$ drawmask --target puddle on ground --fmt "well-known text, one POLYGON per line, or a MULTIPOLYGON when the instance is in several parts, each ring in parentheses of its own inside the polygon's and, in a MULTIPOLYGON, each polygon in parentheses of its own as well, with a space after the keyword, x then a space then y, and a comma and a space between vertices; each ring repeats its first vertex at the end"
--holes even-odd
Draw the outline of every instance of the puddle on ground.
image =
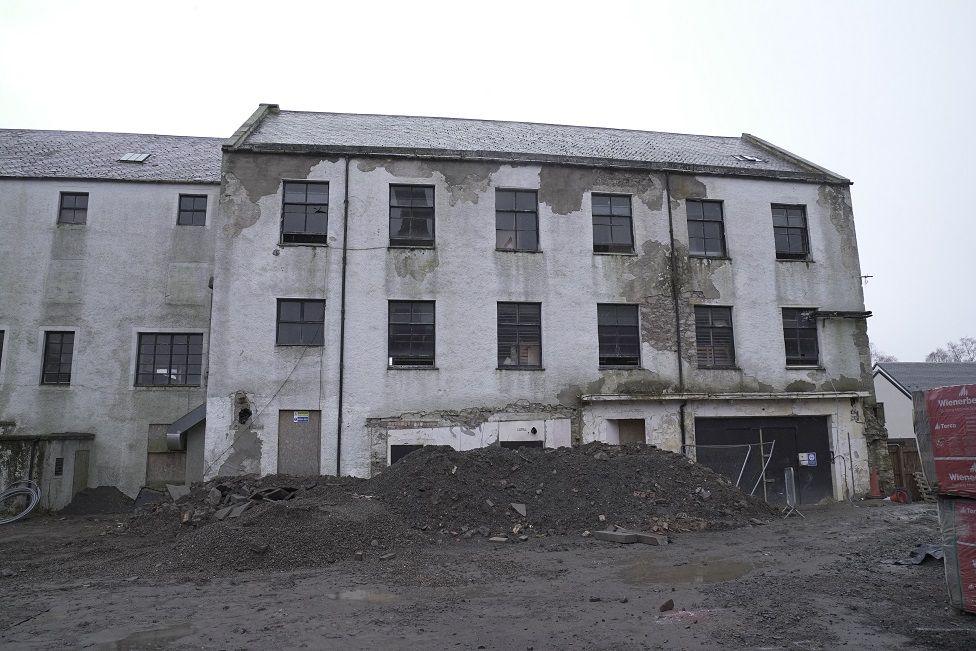
POLYGON ((389 603, 396 600, 396 595, 389 593, 376 592, 360 589, 336 592, 328 594, 327 598, 334 600, 364 601, 370 603, 389 603))
POLYGON ((755 567, 750 563, 717 559, 705 562, 676 565, 663 565, 653 559, 642 559, 629 564, 620 571, 620 576, 623 581, 634 584, 656 583, 665 584, 696 584, 722 582, 738 578, 752 571, 755 567))
POLYGON ((177 640, 193 632, 192 627, 187 624, 180 624, 171 626, 134 632, 120 639, 101 644, 100 648, 116 651, 124 651, 146 649, 160 649, 168 647, 177 640))

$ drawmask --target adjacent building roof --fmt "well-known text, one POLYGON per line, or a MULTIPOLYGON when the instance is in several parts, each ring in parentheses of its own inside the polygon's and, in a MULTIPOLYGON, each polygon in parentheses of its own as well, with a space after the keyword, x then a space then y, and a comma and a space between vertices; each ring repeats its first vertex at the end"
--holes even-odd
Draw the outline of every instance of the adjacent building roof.
POLYGON ((881 373, 907 395, 915 391, 930 389, 938 387, 965 384, 976 384, 976 363, 887 362, 875 364, 875 374, 881 373))
POLYGON ((280 110, 276 105, 263 104, 226 144, 228 149, 330 153, 365 153, 379 155, 551 162, 603 166, 620 166, 750 176, 772 177, 835 183, 850 183, 847 179, 751 135, 725 137, 503 121, 448 118, 313 112, 280 110))
POLYGON ((220 177, 222 139, 197 137, 97 132, 0 129, 0 177, 37 178, 60 178, 158 182, 219 183, 220 177), (130 159, 149 153, 143 162, 119 162, 128 154, 135 154, 130 159))

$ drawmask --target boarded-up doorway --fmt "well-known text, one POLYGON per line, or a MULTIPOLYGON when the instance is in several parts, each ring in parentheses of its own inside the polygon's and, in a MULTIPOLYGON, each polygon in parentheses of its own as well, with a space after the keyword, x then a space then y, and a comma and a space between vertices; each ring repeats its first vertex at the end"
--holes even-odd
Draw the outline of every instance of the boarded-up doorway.
POLYGON ((321 425, 321 412, 316 410, 281 410, 279 414, 278 431, 278 461, 277 470, 278 474, 301 475, 320 475, 321 425))

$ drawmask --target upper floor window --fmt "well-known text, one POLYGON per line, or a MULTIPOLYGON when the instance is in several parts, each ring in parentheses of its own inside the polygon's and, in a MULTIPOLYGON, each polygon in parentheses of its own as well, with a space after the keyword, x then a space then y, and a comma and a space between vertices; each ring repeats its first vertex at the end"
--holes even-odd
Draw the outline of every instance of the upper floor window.
POLYGON ((598 313, 599 366, 629 366, 636 367, 640 365, 640 344, 638 314, 638 306, 625 304, 598 304, 598 313))
POLYGON ((430 247, 434 245, 434 186, 398 185, 390 185, 390 246, 415 246, 430 247))
POLYGON ((138 343, 137 371, 135 385, 140 386, 201 386, 203 335, 191 333, 140 333, 138 343))
POLYGON ((816 310, 812 308, 783 308, 783 324, 786 355, 786 362, 788 366, 815 366, 819 364, 819 355, 816 310))
POLYGON ((281 242, 285 244, 327 244, 329 189, 328 182, 309 182, 283 181, 283 204, 281 230, 281 242))
POLYGON ((720 201, 695 200, 689 199, 686 204, 689 238, 689 253, 693 256, 716 257, 725 257, 726 253, 724 228, 723 205, 720 201))
POLYGON ((388 324, 388 353, 390 366, 433 366, 435 349, 435 314, 433 301, 389 301, 388 324))
POLYGON ((49 331, 45 332, 44 351, 41 384, 70 385, 73 355, 74 332, 49 331))
POLYGON ((599 194, 591 195, 592 203, 593 231, 593 252, 614 253, 630 253, 634 252, 631 205, 631 200, 630 196, 599 194))
POLYGON ((277 321, 276 344, 282 346, 302 345, 309 346, 324 346, 324 317, 325 301, 318 299, 278 299, 277 310, 277 321))
POLYGON ((538 219, 537 196, 536 191, 520 190, 496 190, 496 248, 500 250, 521 251, 537 251, 539 238, 538 231, 538 219))
POLYGON ((2 363, 4 346, 5 334, 5 330, 0 330, 0 368, 2 368, 2 363))
POLYGON ((207 200, 207 195, 195 195, 179 194, 178 225, 205 226, 206 222, 207 200))
POLYGON ((773 204, 772 209, 776 254, 777 259, 806 259, 809 255, 809 241, 805 206, 799 205, 779 205, 773 204))
POLYGON ((733 327, 730 307, 708 306, 695 306, 697 356, 699 368, 733 368, 735 364, 733 327))
POLYGON ((524 303, 498 302, 497 307, 498 368, 541 368, 541 305, 537 303, 524 303))
POLYGON ((58 223, 65 224, 86 224, 87 220, 88 197, 88 193, 68 192, 60 192, 60 201, 58 223))

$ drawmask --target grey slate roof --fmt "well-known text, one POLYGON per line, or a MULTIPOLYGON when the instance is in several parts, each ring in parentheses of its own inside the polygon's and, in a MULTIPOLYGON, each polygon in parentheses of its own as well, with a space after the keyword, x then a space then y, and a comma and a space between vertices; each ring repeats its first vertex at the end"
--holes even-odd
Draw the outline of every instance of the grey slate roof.
POLYGON ((964 384, 976 384, 976 363, 884 362, 876 365, 890 378, 908 392, 964 384))
POLYGON ((220 183, 220 176, 222 139, 212 138, 121 133, 0 129, 0 177, 61 178, 164 182, 220 183), (122 163, 117 160, 129 152, 146 152, 152 155, 143 163, 122 163))
POLYGON ((553 162, 600 165, 626 165, 661 169, 846 182, 844 178, 747 134, 740 137, 725 137, 530 123, 448 118, 309 112, 278 110, 276 105, 262 105, 263 115, 256 114, 227 146, 249 149, 362 153, 553 162), (738 160, 735 155, 757 157, 761 162, 738 160))

